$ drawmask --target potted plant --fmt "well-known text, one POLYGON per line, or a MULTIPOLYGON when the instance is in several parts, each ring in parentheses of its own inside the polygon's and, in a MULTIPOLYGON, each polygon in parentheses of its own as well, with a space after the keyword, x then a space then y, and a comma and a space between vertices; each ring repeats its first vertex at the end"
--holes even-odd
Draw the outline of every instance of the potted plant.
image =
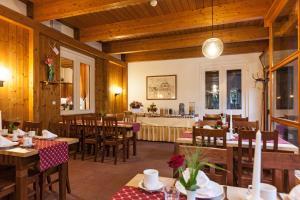
POLYGON ((198 184, 197 183, 197 177, 199 173, 204 166, 213 167, 213 168, 222 169, 222 168, 216 166, 203 160, 202 161, 199 159, 204 157, 200 155, 200 151, 198 151, 193 154, 191 154, 186 157, 183 155, 173 155, 168 163, 169 167, 173 168, 178 175, 179 177, 179 181, 185 189, 187 194, 187 200, 195 200, 196 198, 196 190, 200 188, 198 184), (186 176, 186 173, 188 169, 189 175, 190 176, 186 176))
POLYGON ((142 103, 137 101, 134 101, 130 103, 130 107, 132 112, 136 113, 139 112, 141 107, 143 107, 143 104, 142 103))
POLYGON ((153 102, 150 106, 150 107, 147 108, 148 112, 150 112, 155 113, 157 110, 157 108, 155 104, 153 102))
POLYGON ((54 69, 55 71, 54 66, 54 62, 52 58, 51 57, 47 57, 45 61, 45 65, 46 64, 48 68, 47 70, 48 80, 49 82, 53 82, 54 80, 54 72, 55 74, 54 69))

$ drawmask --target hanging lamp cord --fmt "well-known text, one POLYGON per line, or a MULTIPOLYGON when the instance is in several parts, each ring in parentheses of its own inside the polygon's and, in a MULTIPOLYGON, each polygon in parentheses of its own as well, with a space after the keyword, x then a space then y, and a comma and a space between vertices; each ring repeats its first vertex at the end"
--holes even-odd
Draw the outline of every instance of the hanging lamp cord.
POLYGON ((212 28, 211 26, 212 37, 213 39, 213 18, 214 20, 213 15, 213 0, 211 1, 212 7, 212 28))

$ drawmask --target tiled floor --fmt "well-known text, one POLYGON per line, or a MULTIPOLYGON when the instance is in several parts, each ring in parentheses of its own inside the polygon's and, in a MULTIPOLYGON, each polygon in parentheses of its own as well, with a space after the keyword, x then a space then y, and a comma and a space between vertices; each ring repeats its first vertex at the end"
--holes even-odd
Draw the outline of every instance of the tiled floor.
MULTIPOLYGON (((91 157, 84 161, 79 160, 71 160, 69 166, 70 179, 71 183, 72 194, 67 197, 68 200, 109 200, 111 196, 115 193, 135 175, 138 173, 142 173, 145 168, 154 168, 159 170, 161 176, 172 177, 172 170, 168 167, 167 162, 173 152, 173 144, 169 143, 143 142, 138 142, 138 154, 136 157, 132 157, 124 163, 120 160, 116 166, 113 163, 113 158, 107 158, 104 163, 99 162, 94 162, 92 157, 91 157)), ((47 200, 57 199, 57 194, 47 192, 47 200)))

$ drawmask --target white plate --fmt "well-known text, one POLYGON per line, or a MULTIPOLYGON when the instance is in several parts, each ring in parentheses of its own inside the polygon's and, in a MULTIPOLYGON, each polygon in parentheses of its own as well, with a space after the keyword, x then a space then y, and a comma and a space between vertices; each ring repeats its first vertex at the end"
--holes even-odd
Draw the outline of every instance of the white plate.
POLYGON ((44 140, 53 140, 57 138, 57 137, 46 138, 42 136, 34 136, 34 138, 44 140))
MULTIPOLYGON (((196 191, 196 197, 199 198, 207 199, 207 198, 211 199, 212 198, 221 197, 223 195, 224 191, 222 186, 217 183, 213 181, 210 181, 208 185, 204 187, 197 190, 196 191), (206 193, 209 191, 213 191, 213 195, 210 195, 206 193)), ((175 186, 178 191, 183 194, 186 195, 186 190, 182 184, 178 181, 177 180, 175 186)))
POLYGON ((8 148, 16 146, 20 143, 17 142, 12 142, 12 144, 10 145, 0 146, 0 148, 8 148))
POLYGON ((164 186, 164 185, 160 180, 158 183, 157 188, 153 189, 149 190, 151 189, 148 189, 144 186, 143 181, 140 181, 138 185, 138 187, 146 191, 151 192, 157 191, 161 191, 161 190, 164 186))

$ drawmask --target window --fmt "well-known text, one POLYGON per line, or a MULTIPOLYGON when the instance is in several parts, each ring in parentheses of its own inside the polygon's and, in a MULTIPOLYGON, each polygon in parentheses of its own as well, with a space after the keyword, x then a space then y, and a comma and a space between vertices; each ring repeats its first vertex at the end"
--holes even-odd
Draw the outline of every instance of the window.
POLYGON ((209 71, 205 72, 205 81, 206 105, 206 109, 219 109, 219 72, 217 71, 209 71))
POLYGON ((95 87, 95 61, 94 59, 79 53, 62 47, 61 49, 60 68, 60 81, 61 103, 61 114, 78 114, 91 113, 95 112, 95 93, 94 95, 95 87))
POLYGON ((273 112, 273 117, 289 120, 296 121, 298 120, 298 63, 298 59, 297 59, 274 71, 272 75, 273 83, 273 91, 272 100, 273 104, 272 108, 273 112))
POLYGON ((241 80, 242 82, 241 70, 228 70, 227 73, 227 109, 242 109, 242 97, 241 80))
POLYGON ((272 28, 273 40, 273 65, 277 64, 285 58, 298 50, 298 4, 296 0, 289 0, 291 1, 287 1, 287 3, 275 20, 272 25, 273 29, 272 28))

